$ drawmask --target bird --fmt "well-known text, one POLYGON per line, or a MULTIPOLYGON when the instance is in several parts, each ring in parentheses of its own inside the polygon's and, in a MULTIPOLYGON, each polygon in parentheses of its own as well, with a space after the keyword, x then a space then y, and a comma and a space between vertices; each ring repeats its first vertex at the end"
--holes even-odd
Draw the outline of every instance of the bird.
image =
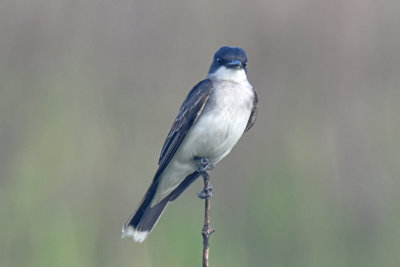
POLYGON ((162 147, 158 163, 158 167, 151 184, 144 196, 138 208, 125 223, 122 229, 122 237, 132 237, 135 242, 141 243, 146 239, 160 218, 168 203, 177 199, 201 174, 200 170, 205 159, 210 166, 214 166, 228 154, 240 139, 244 132, 248 131, 254 124, 257 113, 258 99, 255 87, 247 80, 247 54, 241 47, 223 46, 215 52, 207 77, 194 86, 185 99, 162 147))

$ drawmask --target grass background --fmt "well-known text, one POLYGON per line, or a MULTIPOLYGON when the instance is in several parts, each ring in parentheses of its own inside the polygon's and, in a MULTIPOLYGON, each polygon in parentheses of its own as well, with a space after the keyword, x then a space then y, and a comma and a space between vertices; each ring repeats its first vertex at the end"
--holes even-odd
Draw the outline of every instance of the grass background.
POLYGON ((210 263, 214 266, 397 266, 400 261, 400 163, 400 74, 400 7, 397 1, 219 1, 67 1, 63 0, 11 1, 0 2, 0 266, 200 266, 203 205, 196 197, 202 186, 199 180, 167 210, 149 238, 141 245, 120 237, 122 225, 136 207, 152 179, 162 144, 181 103, 192 86, 206 76, 214 52, 222 45, 242 46, 249 55, 249 79, 257 87, 260 100, 258 119, 254 128, 244 136, 232 153, 213 170, 212 179, 215 192, 212 202, 212 225, 217 229, 211 240, 210 263))

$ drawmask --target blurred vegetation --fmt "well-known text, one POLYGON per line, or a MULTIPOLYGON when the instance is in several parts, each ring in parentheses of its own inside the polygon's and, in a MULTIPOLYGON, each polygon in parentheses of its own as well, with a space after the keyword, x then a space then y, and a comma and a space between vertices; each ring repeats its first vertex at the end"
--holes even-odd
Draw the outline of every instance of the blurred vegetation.
POLYGON ((120 237, 122 224, 136 207, 152 179, 162 144, 181 103, 192 86, 205 77, 215 50, 225 44, 242 46, 248 52, 250 81, 258 88, 260 103, 258 119, 254 128, 246 134, 234 150, 212 173, 214 192, 211 220, 217 232, 211 237, 211 266, 398 266, 400 259, 400 120, 400 52, 400 7, 397 1, 204 1, 200 2, 178 1, 6 1, 0 3, 0 227, 0 266, 200 266, 203 204, 195 195, 203 186, 197 181, 182 197, 169 207, 150 237, 141 245, 120 237))

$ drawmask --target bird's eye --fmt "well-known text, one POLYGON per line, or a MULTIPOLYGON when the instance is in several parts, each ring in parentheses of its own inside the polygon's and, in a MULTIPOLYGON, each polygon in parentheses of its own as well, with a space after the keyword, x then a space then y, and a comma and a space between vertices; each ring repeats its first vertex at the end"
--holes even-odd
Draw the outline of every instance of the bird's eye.
POLYGON ((243 64, 243 67, 246 67, 247 66, 247 62, 246 60, 243 64))
POLYGON ((217 62, 221 64, 222 63, 222 59, 221 58, 217 58, 217 62))

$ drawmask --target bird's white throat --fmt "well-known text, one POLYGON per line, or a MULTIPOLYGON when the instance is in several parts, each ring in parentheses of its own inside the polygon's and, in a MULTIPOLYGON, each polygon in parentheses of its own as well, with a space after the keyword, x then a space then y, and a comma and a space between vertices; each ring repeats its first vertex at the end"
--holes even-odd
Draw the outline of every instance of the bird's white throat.
POLYGON ((247 81, 247 77, 246 73, 244 69, 233 69, 227 68, 224 66, 220 66, 214 73, 210 73, 207 78, 211 78, 225 80, 237 83, 240 83, 244 81, 247 81))

